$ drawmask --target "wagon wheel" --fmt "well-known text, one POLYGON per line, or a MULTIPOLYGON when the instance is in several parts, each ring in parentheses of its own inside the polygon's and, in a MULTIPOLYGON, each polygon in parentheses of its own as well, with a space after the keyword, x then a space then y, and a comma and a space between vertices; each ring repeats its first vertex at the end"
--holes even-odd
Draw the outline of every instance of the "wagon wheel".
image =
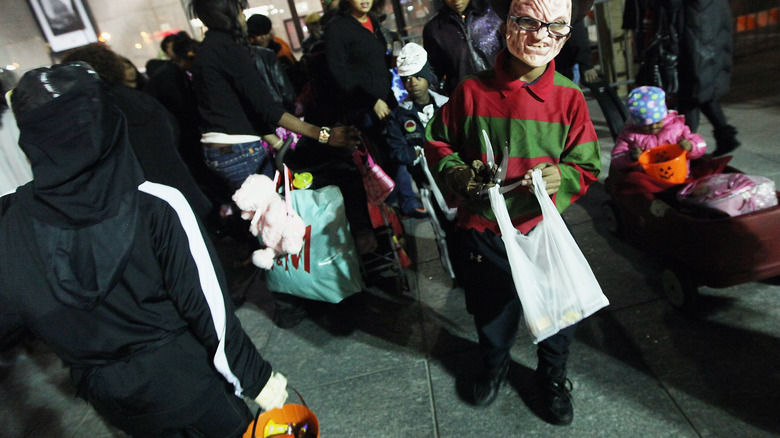
POLYGON ((662 287, 667 297, 673 306, 678 308, 690 310, 694 308, 699 294, 697 282, 688 275, 667 268, 662 271, 662 287))
POLYGON ((605 201, 602 205, 602 215, 604 218, 609 232, 615 236, 621 238, 623 233, 620 215, 617 206, 614 201, 605 201))

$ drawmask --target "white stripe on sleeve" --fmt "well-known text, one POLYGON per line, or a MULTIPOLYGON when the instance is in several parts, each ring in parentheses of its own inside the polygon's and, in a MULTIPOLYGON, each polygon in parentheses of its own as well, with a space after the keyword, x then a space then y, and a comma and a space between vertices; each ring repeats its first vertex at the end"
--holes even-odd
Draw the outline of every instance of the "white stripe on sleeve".
POLYGON ((203 293, 209 307, 214 326, 219 342, 213 361, 216 368, 234 387, 236 396, 242 396, 243 389, 238 378, 231 370, 225 352, 226 318, 226 312, 223 299, 223 294, 206 245, 197 222, 194 212, 182 194, 176 189, 172 187, 147 181, 139 185, 139 190, 164 200, 175 210, 188 239, 190 252, 196 264, 203 293))

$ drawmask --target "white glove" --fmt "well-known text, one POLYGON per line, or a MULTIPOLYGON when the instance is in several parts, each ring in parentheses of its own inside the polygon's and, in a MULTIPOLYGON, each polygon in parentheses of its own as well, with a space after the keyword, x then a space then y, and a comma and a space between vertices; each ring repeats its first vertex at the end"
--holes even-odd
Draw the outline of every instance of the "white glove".
POLYGON ((288 393, 286 389, 287 384, 287 380, 281 373, 272 372, 268 381, 254 401, 265 411, 277 408, 281 408, 284 404, 288 396, 288 393))

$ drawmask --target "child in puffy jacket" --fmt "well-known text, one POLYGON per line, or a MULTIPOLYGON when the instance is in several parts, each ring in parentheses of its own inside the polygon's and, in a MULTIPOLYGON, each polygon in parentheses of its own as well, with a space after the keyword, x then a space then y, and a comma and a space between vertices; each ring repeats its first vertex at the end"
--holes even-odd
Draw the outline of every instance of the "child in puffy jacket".
POLYGON ((686 151, 688 160, 700 158, 706 152, 706 144, 700 135, 692 132, 685 123, 684 116, 680 115, 675 111, 668 111, 665 100, 665 93, 661 88, 650 86, 643 86, 633 89, 629 94, 626 102, 629 114, 629 118, 622 132, 618 135, 612 154, 611 168, 629 170, 639 167, 638 159, 643 152, 665 144, 677 144, 686 151))

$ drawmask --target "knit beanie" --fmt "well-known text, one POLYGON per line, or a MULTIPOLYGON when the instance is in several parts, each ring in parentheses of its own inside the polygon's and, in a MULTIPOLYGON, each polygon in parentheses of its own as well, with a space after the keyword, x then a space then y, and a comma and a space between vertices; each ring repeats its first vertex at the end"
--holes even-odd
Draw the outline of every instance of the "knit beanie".
POLYGON ((415 43, 407 43, 400 51, 396 61, 399 76, 404 77, 411 76, 415 76, 424 78, 430 82, 433 80, 430 66, 427 61, 427 52, 423 47, 415 43))
POLYGON ((254 36, 265 35, 271 32, 272 26, 272 22, 267 16, 259 14, 251 15, 247 20, 247 34, 254 36))
POLYGON ((632 90, 628 95, 626 103, 630 117, 630 123, 637 125, 650 125, 662 120, 667 116, 668 112, 665 100, 665 93, 661 88, 650 86, 642 86, 632 90))

